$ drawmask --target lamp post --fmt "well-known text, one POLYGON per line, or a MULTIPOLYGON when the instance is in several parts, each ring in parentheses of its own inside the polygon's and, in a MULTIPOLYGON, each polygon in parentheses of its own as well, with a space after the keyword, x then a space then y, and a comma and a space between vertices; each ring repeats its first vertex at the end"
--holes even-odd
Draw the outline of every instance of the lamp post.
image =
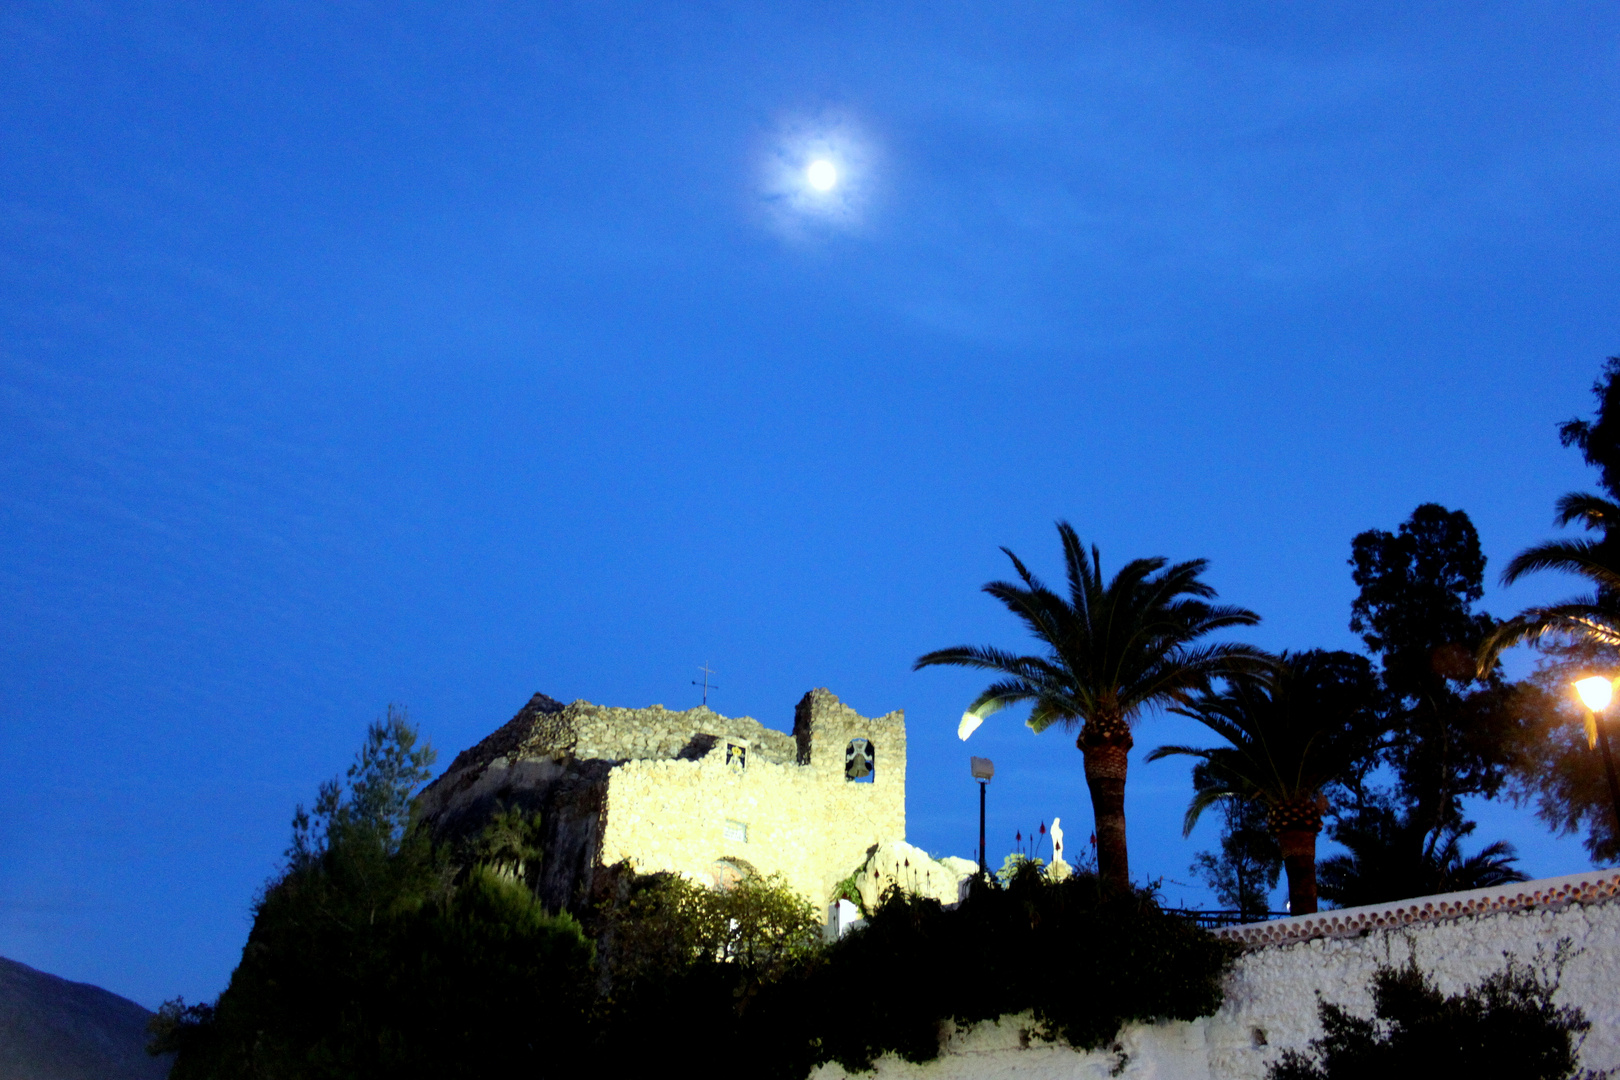
POLYGON ((987 783, 993 778, 994 769, 993 762, 989 759, 975 756, 970 758, 971 774, 979 782, 980 790, 979 841, 979 867, 981 875, 987 873, 985 853, 985 815, 987 783))
POLYGON ((1589 746, 1599 748, 1602 754, 1613 808, 1616 815, 1616 825, 1620 829, 1620 781, 1617 776, 1610 749, 1606 728, 1601 715, 1608 707, 1613 697, 1614 686, 1612 680, 1601 676, 1595 676, 1577 681, 1574 686, 1592 716, 1588 728, 1589 746))

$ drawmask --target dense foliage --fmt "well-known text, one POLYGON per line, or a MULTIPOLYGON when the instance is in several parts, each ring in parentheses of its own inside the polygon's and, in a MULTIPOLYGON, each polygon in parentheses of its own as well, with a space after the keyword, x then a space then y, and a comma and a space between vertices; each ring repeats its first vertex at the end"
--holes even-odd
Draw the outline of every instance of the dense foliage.
POLYGON ((546 913, 523 883, 484 864, 456 869, 423 833, 410 827, 409 799, 433 759, 402 714, 393 711, 374 726, 345 783, 324 784, 312 815, 299 808, 286 869, 262 894, 242 959, 217 1005, 200 1007, 171 1003, 158 1015, 154 1050, 179 1050, 173 1080, 231 1078, 484 1077, 519 1068, 532 1075, 563 1075, 575 1066, 578 1035, 589 1014, 592 947, 572 918, 546 913))
POLYGON ((599 944, 596 1025, 608 1045, 625 1038, 676 1037, 692 1024, 720 1031, 735 1027, 760 993, 819 952, 822 942, 822 918, 779 876, 745 877, 726 889, 708 888, 671 874, 639 875, 624 866, 614 868, 585 917, 599 944))
POLYGON ((1495 621, 1473 607, 1482 596, 1485 562, 1477 532, 1465 512, 1428 504, 1419 506, 1395 533, 1375 529, 1357 535, 1352 544, 1353 578, 1361 590, 1352 606, 1351 628, 1359 633, 1379 665, 1390 744, 1382 758, 1395 772, 1390 794, 1419 837, 1429 840, 1462 821, 1462 799, 1472 795, 1495 796, 1505 783, 1512 760, 1516 722, 1508 691, 1494 668, 1480 674, 1473 658, 1495 621))
POLYGON ((1374 1017, 1361 1017, 1336 1004, 1323 1001, 1318 1005, 1324 1036, 1312 1041, 1309 1055, 1288 1049, 1268 1072, 1268 1080, 1387 1080, 1392 1077, 1467 1077, 1478 1080, 1566 1080, 1577 1075, 1579 1043, 1591 1025, 1579 1008, 1552 1004, 1557 975, 1511 960, 1507 967, 1461 993, 1447 996, 1411 962, 1401 968, 1382 967, 1373 979, 1374 1017))
POLYGON ((1189 1019, 1213 1013, 1221 1001, 1220 979, 1237 950, 1186 920, 1162 911, 1151 892, 1104 889, 1097 875, 1080 870, 1059 882, 1049 881, 1028 861, 1005 888, 981 883, 959 907, 947 911, 936 901, 891 891, 863 927, 829 947, 823 959, 780 987, 765 1031, 781 1027, 780 1014, 795 1013, 808 1020, 807 1038, 797 1040, 813 1061, 834 1060, 850 1070, 867 1068, 885 1050, 916 1063, 937 1056, 942 1022, 965 1023, 1032 1011, 1038 1038, 1061 1038, 1079 1048, 1109 1045, 1124 1024, 1134 1020, 1189 1019))
POLYGON ((1564 834, 1582 833, 1584 846, 1595 865, 1620 863, 1620 836, 1601 756, 1590 747, 1585 722, 1589 718, 1583 705, 1567 691, 1573 679, 1594 671, 1620 671, 1620 651, 1598 642, 1579 641, 1567 643, 1543 643, 1543 662, 1520 690, 1528 697, 1534 694, 1535 704, 1525 708, 1535 727, 1526 743, 1521 766, 1514 774, 1513 793, 1518 801, 1535 805, 1537 814, 1552 830, 1564 834))
POLYGON ((1022 860, 1006 886, 982 881, 958 908, 891 889, 862 926, 829 946, 817 943, 811 922, 790 916, 791 894, 777 883, 746 881, 721 894, 663 875, 626 881, 608 918, 613 938, 601 955, 612 984, 599 1019, 608 1046, 630 1039, 674 1039, 697 1029, 751 1062, 752 1074, 797 1079, 821 1062, 836 1061, 851 1070, 867 1069, 885 1051, 917 1063, 937 1057, 943 1023, 968 1023, 1027 1011, 1035 1017, 1035 1036, 1089 1048, 1107 1044, 1129 1020, 1187 1019, 1212 1013, 1220 1004, 1220 978, 1236 951, 1191 923, 1161 911, 1151 893, 1104 890, 1094 872, 1078 871, 1059 883, 1048 880, 1033 861, 1022 860))
MULTIPOLYGON (((1194 808, 1222 795, 1257 800, 1275 813, 1294 794, 1291 823, 1308 831, 1306 772, 1312 772, 1325 805, 1326 835, 1342 849, 1315 864, 1315 886, 1323 901, 1348 907, 1522 879, 1511 845, 1496 841, 1470 853, 1463 847, 1476 828, 1464 813, 1465 799, 1521 793, 1546 736, 1545 699, 1503 679, 1494 662, 1480 670, 1475 653, 1497 624, 1474 606, 1482 595, 1485 560, 1473 525, 1465 512, 1425 503, 1393 532, 1373 528, 1354 537, 1350 563, 1358 592, 1351 609, 1351 628, 1361 635, 1370 657, 1310 651, 1332 677, 1321 683, 1318 706, 1302 711, 1316 719, 1283 728, 1301 734, 1287 770, 1274 767, 1279 756, 1269 731, 1289 716, 1274 694, 1220 686, 1200 697, 1214 720, 1230 728, 1229 748, 1207 751, 1227 766, 1195 783, 1194 808), (1312 759, 1334 767, 1304 770, 1312 759), (1260 790, 1263 779, 1274 791, 1268 799, 1260 790)), ((1253 868, 1265 865, 1276 845, 1256 831, 1228 825, 1219 853, 1200 856, 1200 873, 1230 886, 1254 880, 1253 868)), ((1297 836, 1295 860, 1303 866, 1309 853, 1297 836)))
POLYGON ((1564 446, 1577 446, 1587 464, 1598 469, 1600 487, 1615 498, 1620 500, 1620 357, 1609 357, 1591 390, 1598 403, 1593 419, 1573 418, 1560 426, 1559 435, 1564 446))
POLYGON ((1441 830, 1427 831, 1385 793, 1375 792, 1362 799, 1333 829, 1333 837, 1347 850, 1323 860, 1319 868, 1319 888, 1322 895, 1345 907, 1494 886, 1525 880, 1525 874, 1516 868, 1516 851, 1509 842, 1497 840, 1467 854, 1463 845, 1476 829, 1474 821, 1459 821, 1441 830))
POLYGON ((1396 535, 1375 530, 1356 537, 1352 562, 1360 589, 1352 622, 1380 662, 1391 747, 1366 763, 1362 776, 1347 785, 1331 835, 1348 850, 1321 867, 1322 893, 1344 906, 1518 880, 1512 847, 1499 841, 1466 855, 1461 844, 1475 829, 1461 812, 1464 797, 1506 795, 1536 804, 1538 815, 1560 832, 1580 832, 1595 863, 1620 860, 1620 842, 1601 756, 1588 744, 1584 713, 1573 699, 1570 685, 1584 675, 1620 672, 1620 475, 1620 359, 1610 358, 1593 388, 1597 414, 1562 424, 1559 435, 1597 469, 1601 495, 1571 493, 1558 501, 1556 522, 1585 527, 1588 538, 1547 541, 1518 553, 1503 573, 1504 584, 1535 571, 1562 571, 1591 586, 1591 593, 1527 610, 1502 623, 1472 609, 1481 594, 1484 561, 1474 529, 1461 512, 1421 506, 1396 535), (1503 682, 1495 660, 1502 649, 1519 642, 1537 643, 1543 657, 1534 677, 1516 684, 1503 682), (1370 784, 1382 764, 1394 774, 1394 784, 1370 784), (1462 662, 1466 652, 1475 655, 1473 672, 1462 662))

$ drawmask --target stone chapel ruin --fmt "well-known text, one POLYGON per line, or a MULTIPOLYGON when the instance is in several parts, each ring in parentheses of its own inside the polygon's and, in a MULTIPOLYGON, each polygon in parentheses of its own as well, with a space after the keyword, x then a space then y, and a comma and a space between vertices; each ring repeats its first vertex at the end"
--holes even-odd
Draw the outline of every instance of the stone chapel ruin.
POLYGON ((539 693, 505 725, 462 754, 419 797, 424 818, 441 838, 472 834, 481 828, 498 806, 542 815, 540 898, 552 911, 572 908, 589 892, 598 869, 629 859, 639 873, 670 872, 722 886, 743 875, 780 873, 804 897, 824 911, 835 887, 864 865, 863 894, 892 878, 910 889, 954 901, 969 862, 936 863, 905 841, 906 734, 903 711, 867 719, 823 688, 807 692, 794 711, 792 733, 767 728, 752 717, 727 718, 703 707, 682 711, 613 708, 580 701, 565 705, 539 693))

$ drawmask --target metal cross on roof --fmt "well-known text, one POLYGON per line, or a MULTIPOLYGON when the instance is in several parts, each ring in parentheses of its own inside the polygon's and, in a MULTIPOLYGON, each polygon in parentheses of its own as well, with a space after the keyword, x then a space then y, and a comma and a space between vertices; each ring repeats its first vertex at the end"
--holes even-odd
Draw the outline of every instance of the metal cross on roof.
POLYGON ((709 677, 717 672, 708 668, 706 664, 699 667, 704 676, 703 680, 700 684, 697 680, 692 680, 692 685, 702 687, 703 691, 702 706, 707 707, 707 693, 711 690, 716 690, 720 687, 709 682, 709 677))

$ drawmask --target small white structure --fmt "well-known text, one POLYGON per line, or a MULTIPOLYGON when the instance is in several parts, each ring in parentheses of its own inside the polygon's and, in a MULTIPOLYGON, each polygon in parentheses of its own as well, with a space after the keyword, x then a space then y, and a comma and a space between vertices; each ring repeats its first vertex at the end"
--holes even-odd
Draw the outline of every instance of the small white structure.
POLYGON ((859 909, 851 900, 841 898, 829 907, 826 935, 828 940, 837 940, 846 933, 864 924, 865 920, 861 918, 859 909))

